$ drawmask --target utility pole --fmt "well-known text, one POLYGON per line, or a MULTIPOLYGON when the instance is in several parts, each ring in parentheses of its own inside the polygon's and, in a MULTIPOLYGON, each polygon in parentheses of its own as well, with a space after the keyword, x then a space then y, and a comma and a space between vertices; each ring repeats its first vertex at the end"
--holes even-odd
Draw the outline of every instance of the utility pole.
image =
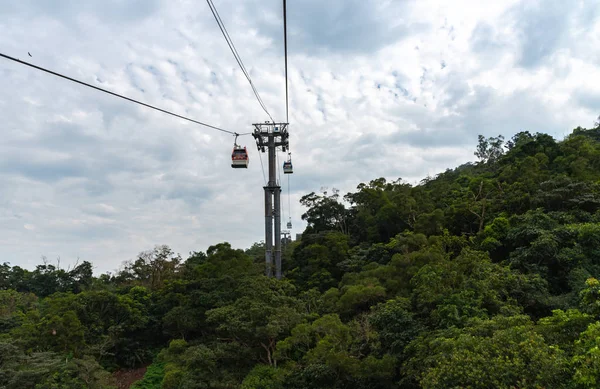
POLYGON ((273 261, 275 264, 275 275, 277 279, 281 279, 282 275, 281 250, 281 205, 280 199, 281 189, 276 177, 277 170, 276 157, 276 151, 279 146, 284 153, 289 147, 289 134, 287 130, 288 123, 280 123, 266 122, 259 124, 252 124, 255 128, 253 134, 256 141, 259 152, 268 152, 268 184, 264 186, 265 202, 265 253, 266 273, 267 277, 273 277, 273 261))

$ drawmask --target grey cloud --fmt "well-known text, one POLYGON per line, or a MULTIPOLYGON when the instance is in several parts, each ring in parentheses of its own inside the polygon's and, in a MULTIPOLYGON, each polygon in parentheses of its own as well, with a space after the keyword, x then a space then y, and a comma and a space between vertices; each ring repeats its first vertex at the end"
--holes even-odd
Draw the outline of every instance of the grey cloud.
MULTIPOLYGON (((541 95, 537 95, 536 91, 528 89, 518 89, 509 94, 502 94, 498 91, 490 87, 478 86, 468 88, 460 82, 448 82, 447 87, 448 96, 441 99, 442 106, 438 108, 438 113, 447 108, 451 110, 452 114, 434 114, 411 118, 418 127, 409 131, 400 131, 373 141, 380 145, 389 144, 404 144, 416 147, 474 147, 477 141, 477 135, 494 136, 501 134, 508 138, 517 132, 523 130, 546 132, 557 136, 566 130, 565 126, 544 103, 541 95)), ((399 108, 395 114, 402 119, 408 113, 399 108)))
POLYGON ((441 95, 440 102, 445 108, 453 109, 466 97, 471 90, 466 79, 460 74, 454 71, 447 74, 444 81, 439 82, 439 92, 441 95))
POLYGON ((497 27, 485 22, 479 22, 473 31, 470 41, 471 47, 474 52, 480 54, 480 59, 489 66, 503 54, 516 50, 517 64, 525 69, 532 69, 542 64, 559 49, 570 46, 570 41, 582 38, 574 35, 573 28, 592 24, 597 19, 600 8, 596 2, 586 1, 576 3, 560 0, 539 0, 535 1, 523 0, 502 14, 497 27), (505 33, 508 28, 513 31, 514 35, 505 33))
POLYGON ((75 225, 49 229, 53 231, 52 237, 56 239, 64 239, 68 241, 73 241, 77 242, 79 239, 92 240, 98 240, 119 238, 123 236, 124 229, 120 226, 108 224, 109 225, 95 225, 85 223, 81 225, 75 225))
POLYGON ((507 41, 507 38, 503 36, 496 31, 495 27, 486 22, 479 22, 474 29, 471 35, 469 43, 474 53, 479 54, 479 60, 483 62, 485 66, 493 66, 507 50, 511 50, 511 42, 507 41))
POLYGON ((394 98, 403 98, 408 99, 412 101, 416 101, 416 97, 404 86, 409 83, 410 83, 410 79, 404 74, 396 70, 391 73, 394 78, 393 84, 388 84, 375 80, 375 88, 382 90, 386 90, 389 94, 394 96, 394 98))
MULTIPOLYGON (((429 167, 436 166, 443 170, 443 167, 454 164, 457 156, 443 152, 430 153, 424 152, 419 146, 415 147, 410 136, 406 135, 400 139, 395 139, 397 134, 387 135, 379 135, 371 133, 362 136, 344 145, 339 152, 332 153, 331 163, 324 163, 322 168, 325 172, 320 171, 319 178, 323 179, 319 182, 310 182, 307 176, 306 182, 310 184, 306 189, 311 192, 325 181, 334 186, 342 187, 346 190, 350 190, 360 182, 366 182, 378 177, 386 177, 390 179, 404 178, 412 181, 424 175, 423 171, 429 167)), ((309 177, 314 180, 317 175, 311 172, 309 177)), ((428 145, 435 150, 437 145, 428 145)), ((456 137, 457 134, 450 134, 450 136, 456 137)))
POLYGON ((600 92, 596 91, 592 92, 593 91, 579 91, 574 94, 574 98, 577 103, 594 112, 600 114, 600 92))
MULTIPOLYGON (((304 0, 306 1, 289 3, 287 8, 289 49, 290 53, 307 53, 311 55, 330 53, 372 53, 389 44, 400 41, 414 33, 429 28, 426 24, 406 18, 413 1, 385 1, 333 0, 325 2, 318 0, 304 0)), ((277 51, 282 47, 281 26, 282 21, 280 6, 271 8, 269 13, 257 11, 265 8, 265 2, 254 0, 248 10, 261 19, 257 25, 263 34, 273 38, 277 51), (277 19, 273 20, 271 15, 277 15, 277 19)))
POLYGON ((405 133, 400 132, 386 137, 386 141, 391 144, 397 145, 402 144, 414 147, 431 147, 454 146, 460 146, 470 143, 469 139, 465 137, 467 133, 464 128, 460 128, 454 123, 452 119, 443 118, 438 120, 439 124, 438 126, 433 125, 429 128, 425 128, 405 133))
POLYGON ((4 0, 0 2, 0 9, 4 15, 17 14, 27 14, 29 18, 37 16, 54 17, 59 18, 64 22, 68 22, 75 21, 73 15, 82 14, 92 15, 99 18, 105 23, 113 24, 115 23, 132 22, 144 18, 157 11, 160 0, 129 0, 125 1, 115 0, 105 0, 101 2, 74 0, 4 0))
MULTIPOLYGON (((228 166, 233 138, 91 91, 16 65, 0 64, 0 112, 4 113, 0 154, 0 218, 7 226, 0 235, 15 245, 0 245, 0 256, 28 265, 41 255, 80 256, 107 269, 162 241, 183 253, 226 240, 243 248, 263 238, 262 168, 251 138, 243 139, 251 152, 249 170, 234 171, 228 166), (10 157, 20 166, 7 164, 10 157), (66 122, 50 123, 57 118, 66 122)), ((504 21, 489 20, 489 25, 479 24, 470 43, 480 58, 465 58, 465 66, 454 56, 463 54, 462 25, 452 32, 450 19, 447 32, 458 41, 456 47, 439 40, 439 32, 426 33, 431 15, 411 15, 413 2, 308 1, 289 2, 290 99, 295 174, 291 176, 292 216, 296 233, 301 227, 299 197, 324 186, 353 191, 358 184, 380 176, 392 179, 400 177, 414 182, 471 159, 478 135, 512 134, 521 129, 547 131, 563 128, 580 119, 580 107, 597 103, 593 95, 575 95, 559 116, 555 100, 543 98, 547 88, 507 86, 495 91, 486 77, 513 71, 494 58, 521 46, 506 33, 517 14, 509 14, 504 21), (407 53, 389 45, 417 34, 407 53), (436 104, 422 105, 434 94, 436 104), (388 44, 390 51, 376 52, 388 44), (411 54, 411 61, 397 60, 411 54)), ((177 2, 126 3, 91 1, 57 3, 63 8, 41 13, 51 2, 0 0, 0 42, 12 53, 39 44, 33 60, 118 92, 229 129, 241 129, 264 118, 246 80, 242 77, 205 3, 177 2), (19 29, 37 14, 35 29, 19 29), (80 24, 87 19, 93 21, 83 32, 80 24), (99 14, 94 7, 109 7, 99 14), (111 19, 110 12, 124 13, 111 19)), ((281 2, 222 0, 216 4, 262 96, 276 117, 283 117, 281 2)), ((577 47, 591 49, 582 38, 577 47)), ((563 90, 574 89, 567 79, 563 90)), ((286 196, 287 179, 282 182, 286 196)))
POLYGON ((562 42, 569 21, 568 16, 573 8, 574 4, 561 0, 546 0, 541 1, 534 5, 529 1, 523 2, 513 11, 516 15, 515 25, 517 29, 517 33, 522 43, 520 58, 520 65, 527 68, 534 67, 554 52, 562 42))
POLYGON ((363 134, 349 145, 345 146, 340 152, 335 154, 340 156, 342 161, 348 162, 359 161, 362 163, 375 159, 379 159, 381 155, 381 148, 384 143, 380 136, 371 133, 369 134, 363 134))
POLYGON ((19 152, 5 153, 2 160, 0 160, 0 172, 7 174, 17 174, 35 180, 47 182, 53 182, 66 177, 79 177, 84 175, 85 169, 72 158, 68 157, 60 160, 46 160, 35 157, 36 150, 31 152, 31 158, 19 152))
POLYGON ((109 141, 99 141, 84 143, 85 137, 73 137, 70 144, 61 145, 58 141, 44 146, 44 142, 37 142, 37 146, 22 147, 9 149, 4 148, 4 156, 0 163, 0 172, 16 174, 35 180, 46 182, 57 182, 63 179, 74 177, 85 177, 87 181, 83 184, 93 193, 99 193, 111 188, 108 179, 108 175, 123 172, 128 172, 134 174, 139 174, 144 172, 153 165, 159 164, 163 166, 173 163, 178 157, 178 151, 172 143, 166 142, 162 145, 156 144, 141 144, 129 143, 125 145, 117 145, 109 141), (55 150, 66 156, 58 158, 45 152, 47 150, 55 150))
MULTIPOLYGON (((55 123, 45 124, 42 131, 36 136, 35 143, 41 147, 57 151, 70 152, 78 152, 82 147, 86 148, 93 147, 102 141, 100 137, 87 133, 85 128, 74 124, 62 122, 64 123, 55 123)), ((32 146, 32 139, 31 139, 9 142, 16 148, 21 149, 32 146)))
POLYGON ((483 22, 479 22, 474 29, 471 36, 470 41, 472 49, 476 52, 480 52, 487 51, 491 48, 498 48, 499 46, 495 39, 495 32, 493 28, 489 23, 483 22))
POLYGON ((361 52, 371 52, 390 43, 397 41, 407 36, 414 31, 414 27, 408 23, 392 27, 389 22, 394 18, 400 17, 406 7, 406 3, 396 2, 377 7, 373 2, 356 1, 337 1, 333 6, 323 7, 323 1, 312 1, 308 4, 303 2, 302 8, 290 8, 290 20, 299 20, 298 26, 290 23, 291 28, 300 31, 297 36, 306 47, 338 51, 361 52))
POLYGON ((104 217, 113 217, 119 213, 119 209, 116 208, 108 204, 100 203, 94 204, 87 204, 82 207, 82 211, 90 215, 104 217))
POLYGON ((217 188, 210 187, 202 183, 202 179, 199 179, 190 175, 180 174, 170 174, 161 179, 161 183, 164 187, 164 196, 168 199, 175 199, 183 201, 192 207, 197 207, 205 201, 213 196, 217 188))
POLYGON ((544 103, 543 92, 525 88, 516 90, 509 94, 502 94, 490 88, 479 87, 474 89, 475 93, 465 104, 460 122, 463 128, 467 129, 475 146, 477 134, 488 136, 496 136, 500 134, 504 135, 507 139, 519 131, 526 130, 533 132, 544 132, 556 137, 569 130, 568 119, 560 115, 550 106, 544 103))
POLYGON ((109 181, 104 178, 97 178, 93 179, 86 179, 82 186, 88 195, 93 197, 97 197, 111 193, 115 188, 109 181))

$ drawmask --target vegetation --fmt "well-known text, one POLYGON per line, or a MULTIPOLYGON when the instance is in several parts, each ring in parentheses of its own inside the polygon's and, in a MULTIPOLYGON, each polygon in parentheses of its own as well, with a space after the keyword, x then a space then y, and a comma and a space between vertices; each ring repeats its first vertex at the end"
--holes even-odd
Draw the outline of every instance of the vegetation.
POLYGON ((149 366, 143 379, 135 383, 131 387, 131 389, 161 389, 164 376, 164 365, 161 363, 154 363, 149 366))
POLYGON ((93 276, 91 264, 84 262, 68 272, 46 263, 31 271, 7 264, 0 266, 0 388, 115 388, 110 372, 123 368, 150 365, 144 379, 133 388, 189 389, 206 388, 281 389, 332 388, 591 388, 600 385, 600 177, 600 126, 590 129, 577 128, 560 143, 546 134, 521 132, 505 143, 503 137, 480 138, 475 154, 479 160, 445 172, 414 187, 400 180, 389 182, 382 178, 358 186, 354 193, 310 193, 302 198, 308 225, 300 240, 287 245, 284 255, 285 280, 264 278, 261 243, 243 252, 223 242, 183 259, 164 245, 144 253, 118 273, 93 276))

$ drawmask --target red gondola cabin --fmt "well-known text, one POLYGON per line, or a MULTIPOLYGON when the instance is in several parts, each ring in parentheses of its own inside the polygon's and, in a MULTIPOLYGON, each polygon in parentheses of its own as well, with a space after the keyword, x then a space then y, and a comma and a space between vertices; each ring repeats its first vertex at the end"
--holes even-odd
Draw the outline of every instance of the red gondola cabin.
POLYGON ((246 147, 243 147, 239 146, 235 145, 232 154, 232 165, 231 163, 232 168, 247 168, 249 163, 249 159, 246 147))

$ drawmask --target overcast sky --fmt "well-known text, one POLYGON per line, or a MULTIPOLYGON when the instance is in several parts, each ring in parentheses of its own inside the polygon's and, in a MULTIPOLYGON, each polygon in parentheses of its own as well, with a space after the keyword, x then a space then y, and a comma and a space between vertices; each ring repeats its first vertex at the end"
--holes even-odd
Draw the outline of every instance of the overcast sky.
MULTIPOLYGON (((560 139, 575 126, 591 126, 600 112, 600 7, 598 1, 439 1, 289 0, 288 29, 291 146, 295 171, 291 178, 291 213, 287 201, 287 178, 283 182, 284 224, 291 215, 295 233, 302 231, 300 196, 324 187, 353 191, 359 183, 380 177, 414 182, 472 160, 478 134, 510 136, 521 130, 546 132, 560 139)), ((252 137, 239 138, 250 149, 250 169, 230 169, 233 137, 156 112, 0 58, 0 261, 33 269, 43 254, 52 260, 59 256, 64 267, 78 258, 94 262, 96 273, 117 269, 121 263, 158 244, 168 244, 185 258, 188 253, 227 240, 240 249, 264 239, 263 180, 260 160, 252 137)), ((205 1, 185 0, 0 0, 0 52, 238 133, 252 130, 251 124, 267 120, 227 46, 205 1)), ((285 120, 282 9, 281 0, 213 0, 261 96, 276 120, 285 120)))

